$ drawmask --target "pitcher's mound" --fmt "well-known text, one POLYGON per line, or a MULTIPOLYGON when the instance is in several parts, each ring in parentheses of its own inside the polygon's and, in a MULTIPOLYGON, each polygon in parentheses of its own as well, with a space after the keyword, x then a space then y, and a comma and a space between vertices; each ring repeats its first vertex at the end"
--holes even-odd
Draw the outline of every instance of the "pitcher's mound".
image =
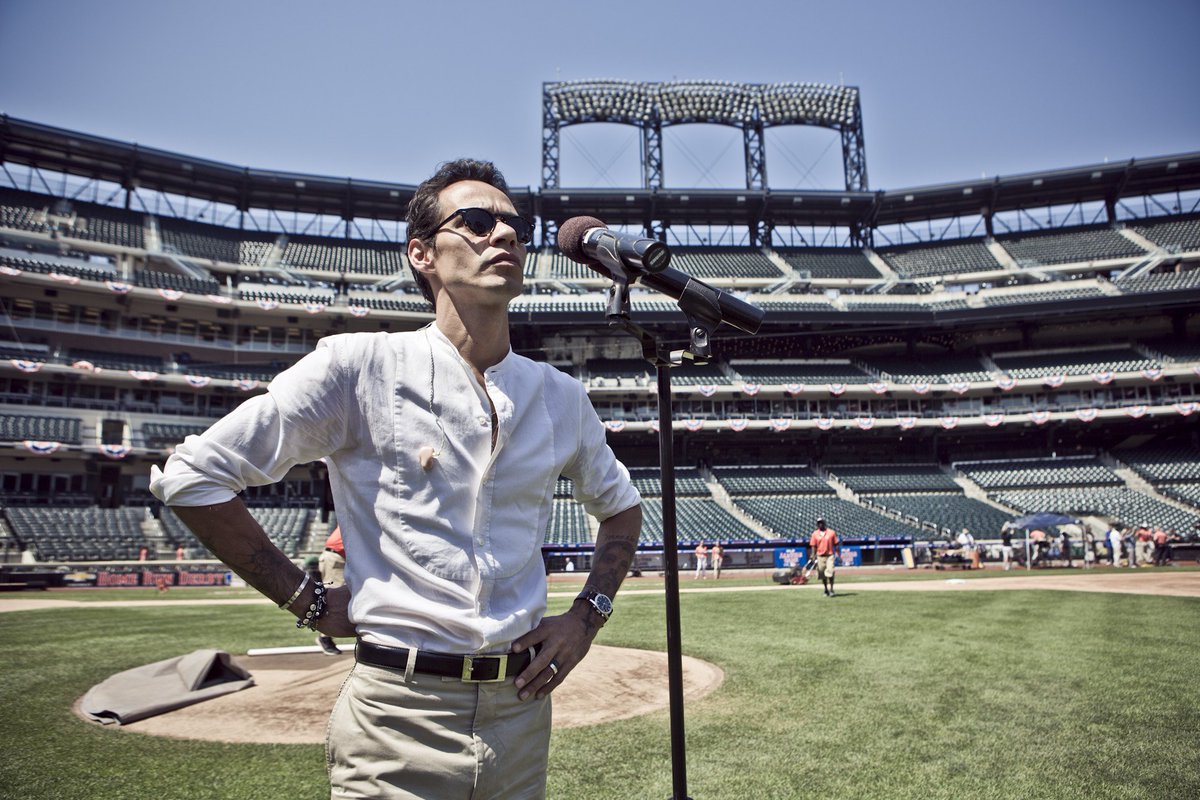
MULTIPOLYGON (((256 685, 247 689, 123 726, 127 730, 167 737, 235 742, 268 743, 322 743, 325 737, 325 722, 341 686, 354 661, 350 648, 343 656, 333 657, 318 653, 235 657, 235 661, 251 673, 256 685)), ((668 708, 669 699, 666 653, 595 645, 554 694, 553 724, 555 728, 577 727, 628 718, 668 708)), ((684 656, 683 661, 684 698, 695 700, 715 690, 723 680, 723 672, 713 664, 684 656)))

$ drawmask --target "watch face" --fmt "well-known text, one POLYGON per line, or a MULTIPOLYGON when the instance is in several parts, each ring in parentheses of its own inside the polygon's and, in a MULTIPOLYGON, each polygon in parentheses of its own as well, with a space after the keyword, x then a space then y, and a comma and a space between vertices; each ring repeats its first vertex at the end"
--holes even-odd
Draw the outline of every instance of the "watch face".
POLYGON ((612 614, 613 608, 611 599, 604 594, 596 593, 593 599, 593 602, 598 611, 607 617, 612 614))

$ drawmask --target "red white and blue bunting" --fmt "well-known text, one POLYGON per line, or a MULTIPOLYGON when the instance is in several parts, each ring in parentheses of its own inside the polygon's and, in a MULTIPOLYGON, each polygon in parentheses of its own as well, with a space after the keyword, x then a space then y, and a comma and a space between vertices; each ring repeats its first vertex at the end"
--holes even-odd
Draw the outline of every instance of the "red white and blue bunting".
POLYGON ((78 276, 65 274, 55 272, 51 272, 47 275, 50 279, 70 285, 74 285, 79 283, 80 279, 78 276))
POLYGON ((370 310, 368 307, 352 305, 348 307, 349 312, 355 317, 365 317, 370 314, 370 310))
POLYGON ((1175 411, 1184 416, 1189 416, 1197 410, 1198 404, 1195 402, 1187 401, 1189 402, 1178 402, 1174 404, 1175 411))
POLYGON ((943 416, 940 420, 941 427, 948 430, 954 429, 958 427, 960 420, 959 416, 943 416))
POLYGON ((830 394, 835 396, 843 394, 846 390, 846 384, 842 383, 830 383, 826 385, 830 394))
POLYGON ((869 382, 867 385, 873 393, 881 395, 887 392, 889 387, 885 382, 869 382))
POLYGON ((1017 385, 1017 380, 1008 375, 1003 375, 996 378, 996 385, 1003 391, 1012 391, 1017 385))
POLYGON ((710 397, 714 395, 716 391, 716 386, 711 384, 704 384, 697 387, 699 392, 706 397, 710 397))
POLYGON ((999 427, 1005 420, 1005 414, 1001 412, 997 412, 993 413, 986 413, 981 416, 986 425, 990 427, 999 427))
POLYGON ((321 303, 311 302, 305 302, 305 312, 311 315, 319 314, 325 311, 326 305, 321 303))
POLYGON ((1124 408, 1124 413, 1130 417, 1136 419, 1140 418, 1146 414, 1148 410, 1147 405, 1137 405, 1124 408))
POLYGON ((910 386, 916 394, 921 395, 927 394, 931 388, 930 383, 923 381, 910 382, 910 386))
POLYGON ((129 369, 128 374, 140 381, 151 381, 156 380, 161 376, 157 372, 145 370, 137 370, 129 369))
POLYGON ((22 274, 22 270, 6 265, 0 265, 0 274, 16 277, 22 274))
POLYGON ((607 420, 604 424, 609 431, 616 433, 622 432, 626 426, 626 422, 623 420, 607 420))
POLYGON ((1161 378, 1163 374, 1163 370, 1160 368, 1148 368, 1142 370, 1142 375, 1150 381, 1155 382, 1161 378))
POLYGON ((1044 379, 1044 384, 1052 388, 1057 388, 1063 385, 1065 381, 1065 375, 1058 373, 1047 375, 1044 379))
POLYGON ((100 451, 108 458, 114 460, 124 459, 131 451, 131 447, 124 445, 104 444, 99 446, 100 451))
POLYGON ((915 427, 917 419, 913 416, 902 416, 897 418, 898 425, 903 430, 909 430, 915 427))
POLYGON ((875 425, 876 419, 872 416, 868 416, 864 417, 860 416, 855 421, 858 428, 862 430, 871 430, 875 425))
POLYGON ((969 390, 970 386, 968 382, 958 381, 950 384, 951 391, 959 395, 965 394, 969 390))
POLYGON ((1075 414, 1077 418, 1084 422, 1091 422, 1097 418, 1099 411, 1095 408, 1083 408, 1075 410, 1075 414))
MULTIPOLYGON (((789 394, 794 396, 804 392, 804 385, 800 383, 788 383, 784 385, 785 391, 789 394)), ((1200 374, 1199 370, 1197 374, 1200 374)))
POLYGON ((816 421, 816 425, 819 429, 827 431, 832 429, 835 425, 835 419, 828 417, 818 417, 816 421))
POLYGON ((749 420, 745 418, 730 418, 728 422, 729 427, 736 432, 744 431, 748 426, 749 420))
POLYGON ((184 293, 178 290, 165 288, 159 288, 157 291, 161 297, 169 301, 175 301, 181 299, 184 293))
POLYGON ((209 301, 215 304, 224 305, 229 305, 233 303, 233 299, 229 297, 220 295, 208 294, 206 296, 209 301))
POLYGON ((1031 421, 1038 425, 1042 425, 1049 421, 1050 417, 1050 411, 1034 411, 1030 413, 1031 421))
POLYGON ((704 421, 696 418, 689 418, 684 421, 684 424, 686 430, 693 432, 703 429, 704 421))
POLYGON ((778 432, 782 432, 787 431, 791 427, 793 420, 786 418, 773 418, 770 420, 771 430, 778 432))
POLYGON ((56 452, 63 444, 56 441, 24 440, 23 445, 27 450, 37 455, 50 455, 56 452))
POLYGON ((100 372, 101 368, 96 367, 94 363, 87 360, 82 359, 76 361, 71 364, 72 367, 79 370, 89 372, 100 372))
POLYGON ((743 393, 750 396, 757 395, 761 389, 761 385, 756 383, 743 383, 743 393))
POLYGON ((1094 373, 1092 377, 1095 382, 1104 385, 1106 385, 1112 382, 1114 378, 1114 373, 1110 370, 1105 370, 1105 371, 1094 373))
POLYGON ((121 282, 108 280, 104 283, 111 292, 122 295, 127 294, 133 289, 132 285, 126 282, 121 282))
POLYGON ((258 380, 250 379, 236 379, 231 382, 233 386, 244 392, 249 392, 259 387, 260 383, 258 380))
POLYGON ((195 388, 202 388, 208 386, 211 382, 211 377, 207 376, 194 375, 185 375, 185 379, 188 384, 195 388))
POLYGON ((279 306, 279 302, 272 300, 259 298, 255 302, 261 309, 269 311, 277 309, 279 306))
POLYGON ((38 372, 45 366, 43 362, 32 361, 24 359, 10 359, 10 363, 19 370, 23 372, 32 373, 38 372))

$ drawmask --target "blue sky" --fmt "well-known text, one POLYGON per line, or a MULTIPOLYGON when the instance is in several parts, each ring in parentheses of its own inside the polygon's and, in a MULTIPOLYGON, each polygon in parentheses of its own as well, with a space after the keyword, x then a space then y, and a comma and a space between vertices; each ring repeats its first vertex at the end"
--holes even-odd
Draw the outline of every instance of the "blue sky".
MULTIPOLYGON (((463 155, 493 158, 516 186, 538 186, 541 172, 541 94, 543 81, 585 79, 844 82, 861 88, 870 188, 888 189, 1200 150, 1200 47, 1200 3, 1195 0, 944 2, 657 2, 649 0, 415 3, 398 0, 207 0, 203 3, 141 0, 0 0, 0 111, 12 116, 244 166, 408 183, 422 180, 439 161, 463 155)), ((740 133, 711 125, 669 128, 664 141, 666 184, 673 187, 740 186, 744 181, 740 133)), ((618 125, 568 128, 562 147, 562 185, 627 186, 639 182, 635 131, 618 125)), ((789 128, 768 133, 768 175, 772 188, 841 188, 840 148, 825 131, 789 128)))

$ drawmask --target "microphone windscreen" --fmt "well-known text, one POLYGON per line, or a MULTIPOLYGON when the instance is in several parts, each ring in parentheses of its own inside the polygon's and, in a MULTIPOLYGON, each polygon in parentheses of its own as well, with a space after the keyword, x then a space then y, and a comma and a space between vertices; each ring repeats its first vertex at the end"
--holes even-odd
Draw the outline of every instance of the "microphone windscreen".
POLYGON ((573 261, 583 264, 592 264, 593 260, 583 251, 583 238, 587 230, 594 228, 606 228, 605 223, 597 218, 586 216, 578 216, 569 219, 560 226, 557 235, 557 245, 561 252, 573 261))

